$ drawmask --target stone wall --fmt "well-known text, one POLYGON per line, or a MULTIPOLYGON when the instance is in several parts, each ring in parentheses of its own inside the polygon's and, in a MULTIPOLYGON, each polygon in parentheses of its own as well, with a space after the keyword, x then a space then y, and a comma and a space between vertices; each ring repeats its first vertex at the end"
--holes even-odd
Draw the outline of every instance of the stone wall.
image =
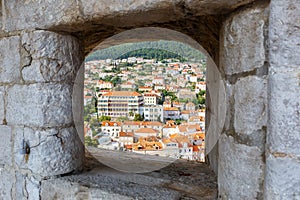
POLYGON ((268 54, 267 50, 268 30, 268 18, 269 12, 268 5, 257 5, 243 9, 229 15, 224 22, 221 32, 220 68, 223 69, 226 82, 227 104, 227 117, 223 131, 219 141, 218 179, 219 193, 220 199, 261 199, 263 194, 264 173, 265 163, 265 142, 267 127, 267 115, 268 111, 267 92, 268 68, 268 54))
POLYGON ((287 1, 275 1, 271 2, 270 9, 271 10, 269 31, 270 31, 269 39, 270 47, 270 61, 268 94, 269 104, 269 116, 267 136, 266 161, 265 194, 265 199, 300 199, 300 147, 299 149, 300 140, 300 61, 299 57, 300 53, 300 30, 299 26, 300 20, 300 2, 296 0, 289 0, 287 1))
POLYGON ((0 80, 0 105, 1 109, 0 130, 1 137, 0 148, 2 152, 0 156, 0 197, 4 199, 21 199, 18 197, 26 197, 30 199, 39 199, 39 187, 41 179, 51 176, 59 175, 78 170, 82 167, 83 152, 83 146, 76 131, 73 120, 72 107, 72 98, 73 86, 77 71, 81 65, 83 56, 79 41, 75 38, 71 36, 67 36, 45 31, 33 31, 31 32, 22 32, 14 36, 5 37, 0 40, 1 61, 0 80))
MULTIPOLYGON (((212 167, 218 175, 219 199, 299 199, 300 169, 299 159, 300 155, 298 146, 300 140, 299 93, 299 73, 300 4, 298 0, 243 0, 210 0, 206 1, 188 0, 181 1, 161 0, 149 1, 143 0, 115 1, 79 0, 36 1, 1 0, 0 41, 0 199, 41 199, 41 180, 81 170, 84 153, 83 146, 74 123, 81 123, 79 115, 74 116, 71 109, 82 108, 82 99, 72 99, 75 77, 83 60, 83 56, 103 40, 122 31, 145 26, 154 26, 171 29, 186 34, 202 45, 215 62, 217 68, 208 67, 208 81, 213 87, 208 91, 210 99, 207 116, 212 132, 216 131, 222 133, 219 140, 209 153, 209 160, 212 167), (222 82, 217 82, 220 78, 225 82, 225 92, 222 93, 222 82)), ((81 78, 75 90, 80 94, 81 78)), ((219 139, 211 136, 212 143, 219 139)))

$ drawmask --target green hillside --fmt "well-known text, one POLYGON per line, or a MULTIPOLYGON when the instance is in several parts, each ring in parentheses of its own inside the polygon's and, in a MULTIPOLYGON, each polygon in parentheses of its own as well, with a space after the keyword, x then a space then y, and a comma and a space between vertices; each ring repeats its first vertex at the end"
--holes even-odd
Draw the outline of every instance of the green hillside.
POLYGON ((174 41, 170 41, 160 40, 162 41, 147 42, 131 43, 127 43, 110 47, 102 50, 98 50, 90 54, 86 57, 86 61, 107 59, 110 58, 114 59, 132 57, 143 57, 148 59, 153 58, 160 60, 167 58, 175 58, 183 60, 195 60, 197 61, 205 59, 205 55, 199 51, 183 43, 178 42, 174 41))

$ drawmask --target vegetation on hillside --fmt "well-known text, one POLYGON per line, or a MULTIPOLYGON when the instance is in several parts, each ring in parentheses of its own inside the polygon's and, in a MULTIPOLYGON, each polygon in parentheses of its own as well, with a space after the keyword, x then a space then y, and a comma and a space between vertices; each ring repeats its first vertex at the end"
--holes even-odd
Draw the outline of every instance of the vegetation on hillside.
POLYGON ((148 56, 145 58, 154 58, 158 60, 165 58, 176 58, 185 59, 189 61, 193 60, 197 61, 205 59, 205 55, 199 51, 186 44, 180 42, 172 41, 161 40, 159 41, 146 42, 132 43, 127 43, 110 47, 105 49, 97 50, 90 54, 86 57, 86 61, 96 60, 111 59, 116 59, 122 57, 126 58, 129 52, 134 52, 129 54, 132 56, 135 55, 143 55, 148 56))

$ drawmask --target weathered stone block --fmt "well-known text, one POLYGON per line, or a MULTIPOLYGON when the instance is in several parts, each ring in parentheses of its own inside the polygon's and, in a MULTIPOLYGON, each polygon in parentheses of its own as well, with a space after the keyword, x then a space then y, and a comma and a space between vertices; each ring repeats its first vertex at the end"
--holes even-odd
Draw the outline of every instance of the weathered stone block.
POLYGON ((1 87, 0 85, 0 124, 3 124, 4 116, 5 118, 4 113, 5 107, 5 103, 4 99, 5 91, 4 87, 1 87))
POLYGON ((299 24, 300 14, 299 9, 300 5, 300 1, 296 0, 288 0, 284 1, 271 1, 270 6, 270 20, 269 31, 270 53, 270 65, 279 68, 285 69, 290 68, 299 69, 300 65, 300 58, 299 60, 300 50, 299 46, 300 30, 298 24, 299 24))
POLYGON ((33 200, 40 199, 40 192, 41 186, 39 181, 32 177, 28 177, 27 179, 26 177, 26 184, 25 182, 26 190, 27 192, 28 190, 28 200, 33 200))
POLYGON ((12 132, 11 127, 2 125, 0 125, 0 161, 0 165, 7 165, 11 166, 12 164, 12 151, 11 153, 12 147, 12 132))
POLYGON ((0 199, 13 199, 12 189, 14 184, 14 179, 15 179, 13 171, 5 169, 4 169, 0 167, 0 199))
POLYGON ((22 44, 24 49, 26 49, 23 54, 29 54, 33 62, 26 64, 22 71, 23 79, 29 82, 38 82, 61 81, 66 81, 71 82, 75 79, 76 73, 83 61, 83 53, 80 49, 79 41, 74 37, 67 35, 61 35, 56 33, 45 31, 36 31, 22 35, 22 44))
POLYGON ((40 199, 40 190, 41 186, 40 185, 40 181, 36 179, 32 176, 28 174, 27 173, 23 174, 20 172, 16 172, 15 179, 16 179, 15 186, 14 195, 14 199, 28 199, 33 200, 40 199))
POLYGON ((300 143, 300 97, 300 91, 299 87, 300 83, 299 79, 300 75, 300 62, 299 58, 300 50, 299 45, 300 29, 295 24, 298 19, 299 22, 300 14, 299 9, 300 2, 296 0, 290 0, 283 2, 279 1, 271 2, 270 9, 270 59, 269 82, 270 93, 269 98, 270 100, 269 104, 270 114, 268 140, 268 144, 272 152, 280 152, 290 154, 295 154, 300 156, 299 141, 300 143))
POLYGON ((300 68, 284 69, 280 68, 280 69, 271 68, 270 71, 269 81, 270 95, 269 107, 270 111, 268 142, 272 152, 280 152, 294 154, 300 156, 300 149, 299 147, 300 141, 300 93, 299 84, 300 68))
MULTIPOLYGON (((243 137, 249 140, 253 140, 264 138, 263 132, 256 132, 262 130, 267 126, 267 81, 266 79, 253 76, 247 76, 249 77, 242 78, 235 84, 233 92, 234 94, 234 127, 236 132, 243 137), (259 136, 257 134, 263 134, 259 136)), ((249 141, 249 145, 253 142, 249 141)))
POLYGON ((19 36, 11 36, 13 37, 8 37, 0 39, 0 83, 9 83, 16 82, 20 81, 20 59, 19 48, 20 40, 19 36))
POLYGON ((16 136, 14 150, 15 157, 15 161, 18 166, 23 169, 30 169, 33 174, 37 174, 41 176, 49 176, 58 175, 70 172, 74 170, 78 170, 81 166, 84 153, 83 145, 78 136, 75 128, 45 129, 35 129, 19 127, 16 130, 16 136), (30 148, 30 153, 26 161, 26 155, 21 151, 24 147, 24 141, 28 144, 30 148))
POLYGON ((261 191, 261 187, 263 180, 264 165, 262 161, 262 151, 257 147, 252 147, 241 144, 237 144, 231 136, 227 136, 223 133, 219 141, 219 155, 218 178, 219 196, 221 196, 221 199, 256 199, 261 191))
POLYGON ((7 104, 7 123, 14 125, 41 126, 45 126, 47 127, 64 125, 69 124, 73 122, 72 111, 72 86, 65 84, 32 84, 30 85, 15 85, 8 89, 7 104))
POLYGON ((299 177, 300 169, 300 164, 299 157, 290 157, 287 155, 284 157, 274 157, 273 155, 269 155, 267 158, 266 170, 265 187, 265 199, 279 200, 284 199, 300 199, 300 175, 299 177))
POLYGON ((29 1, 25 2, 15 1, 6 1, 4 5, 6 10, 5 14, 6 16, 3 21, 3 29, 7 31, 19 30, 37 28, 44 28, 60 24, 74 23, 78 20, 80 4, 82 4, 77 0, 71 0, 67 1, 61 0, 56 0, 52 1, 44 1, 41 5, 41 2, 37 1, 29 1))
POLYGON ((265 13, 265 8, 255 7, 257 8, 250 8, 240 12, 237 14, 230 17, 224 22, 222 31, 221 40, 221 52, 220 50, 221 59, 220 63, 223 67, 226 74, 230 75, 238 73, 250 71, 256 68, 262 67, 264 63, 265 59, 264 39, 264 29, 266 29, 266 21, 268 16, 265 13))
POLYGON ((85 187, 76 182, 72 182, 65 180, 57 179, 59 180, 46 180, 42 181, 42 185, 41 194, 45 199, 52 199, 56 198, 61 199, 95 199, 116 200, 129 200, 134 198, 123 195, 117 194, 105 191, 106 187, 105 189, 96 189, 85 187))

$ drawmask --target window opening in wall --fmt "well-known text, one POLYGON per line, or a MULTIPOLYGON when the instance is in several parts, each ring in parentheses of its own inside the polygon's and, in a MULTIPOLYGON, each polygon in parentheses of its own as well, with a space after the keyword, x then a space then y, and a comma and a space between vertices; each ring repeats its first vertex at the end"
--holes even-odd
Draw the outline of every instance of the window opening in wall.
POLYGON ((106 154, 115 151, 158 157, 167 158, 172 160, 183 159, 199 162, 205 162, 205 127, 206 73, 206 57, 199 51, 181 42, 161 40, 149 42, 127 43, 95 51, 86 57, 85 68, 84 95, 84 129, 85 145, 90 152, 104 150, 106 154), (181 55, 175 52, 183 52, 181 55))

